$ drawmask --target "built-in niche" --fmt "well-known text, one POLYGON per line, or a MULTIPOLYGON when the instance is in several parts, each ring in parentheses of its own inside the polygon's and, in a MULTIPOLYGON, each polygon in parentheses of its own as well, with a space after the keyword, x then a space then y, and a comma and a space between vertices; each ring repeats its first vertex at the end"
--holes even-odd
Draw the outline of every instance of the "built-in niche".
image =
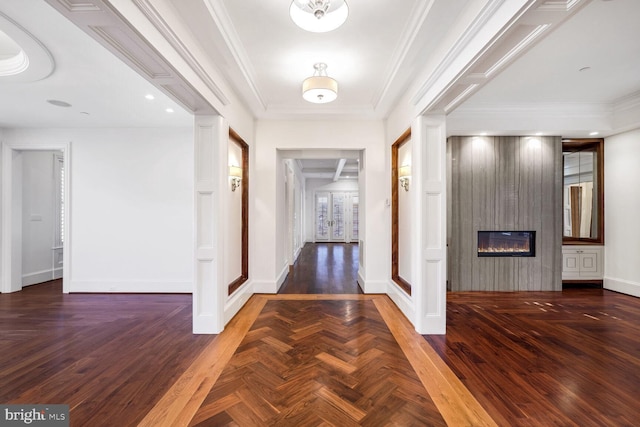
POLYGON ((563 245, 590 244, 604 244, 604 178, 603 139, 562 139, 563 155, 563 245))
POLYGON ((391 169, 392 181, 391 185, 392 191, 392 247, 391 256, 392 262, 391 269, 393 281, 408 294, 411 295, 411 255, 410 248, 411 226, 410 215, 411 207, 410 191, 411 159, 411 132, 409 128, 392 146, 392 160, 391 169))
POLYGON ((229 239, 228 246, 233 247, 239 247, 239 256, 235 251, 231 251, 234 258, 225 263, 227 267, 239 271, 239 276, 235 277, 228 285, 229 296, 248 280, 248 227, 249 167, 249 146, 237 133, 229 129, 229 154, 228 158, 229 170, 229 186, 230 196, 229 211, 230 215, 229 222, 230 226, 227 231, 229 239), (231 267, 239 263, 238 268, 231 267))

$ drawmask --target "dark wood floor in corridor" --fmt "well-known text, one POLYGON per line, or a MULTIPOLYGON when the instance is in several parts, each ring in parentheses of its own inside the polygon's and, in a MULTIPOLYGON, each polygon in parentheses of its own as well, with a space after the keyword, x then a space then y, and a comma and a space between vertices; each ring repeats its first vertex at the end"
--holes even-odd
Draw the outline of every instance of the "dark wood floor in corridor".
POLYGON ((359 248, 357 244, 334 243, 306 243, 293 267, 279 291, 280 294, 358 294, 362 292, 357 283, 357 278, 359 259, 359 248))

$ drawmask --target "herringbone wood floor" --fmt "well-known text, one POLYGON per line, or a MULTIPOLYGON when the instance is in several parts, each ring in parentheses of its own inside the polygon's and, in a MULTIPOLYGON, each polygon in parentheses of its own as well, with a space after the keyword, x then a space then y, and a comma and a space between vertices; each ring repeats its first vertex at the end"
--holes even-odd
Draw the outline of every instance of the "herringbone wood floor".
POLYGON ((194 417, 190 425, 214 426, 231 425, 272 426, 335 425, 339 426, 362 425, 407 425, 437 426, 446 424, 371 300, 297 301, 280 301, 269 301, 194 417))
MULTIPOLYGON (((419 336, 388 297, 379 295, 254 295, 219 336, 192 336, 190 295, 62 295, 60 281, 26 288, 21 292, 0 295, 0 403, 65 403, 71 406, 71 426, 131 426, 242 425, 327 425, 373 424, 432 425, 437 423, 434 406, 448 426, 637 426, 640 413, 637 398, 640 392, 640 299, 598 289, 532 293, 454 293, 447 296, 447 336, 419 336), (249 371, 250 358, 258 358, 266 370, 249 371), (246 412, 231 407, 248 402, 261 408, 246 412), (393 339, 407 359, 392 357, 393 339), (310 367, 296 383, 292 378, 306 362, 310 367), (221 409, 219 391, 227 392, 226 409, 221 409), (413 403, 424 402, 414 423, 413 403), (407 360, 424 389, 406 371, 407 360), (284 383, 300 386, 300 394, 286 389, 284 383), (401 411, 394 397, 407 398, 401 411), (244 374, 232 380, 228 369, 244 374), (367 371, 372 378, 358 379, 357 375, 367 371), (230 392, 232 381, 241 387, 230 392), (268 393, 270 386, 283 391, 268 393), (280 407, 289 398, 291 406, 280 407), (388 364, 383 370, 378 359, 388 364), (366 401, 365 394, 378 402, 366 401)), ((339 289, 342 280, 335 268, 326 270, 330 274, 309 275, 309 289, 339 289), (316 278, 328 284, 322 286, 312 282, 316 278)))

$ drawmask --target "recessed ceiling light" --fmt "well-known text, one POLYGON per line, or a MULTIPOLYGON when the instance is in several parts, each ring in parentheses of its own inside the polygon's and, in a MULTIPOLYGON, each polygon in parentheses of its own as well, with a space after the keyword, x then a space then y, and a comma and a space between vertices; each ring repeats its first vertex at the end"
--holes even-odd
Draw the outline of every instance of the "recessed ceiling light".
POLYGON ((591 68, 590 66, 586 66, 581 68, 578 70, 581 72, 587 71, 592 69, 591 68))
POLYGON ((90 115, 90 113, 88 112, 83 112, 85 111, 79 113, 85 115, 90 115))
POLYGON ((592 132, 588 135, 592 136, 595 136, 599 134, 599 132, 594 132, 596 131, 592 132))
POLYGON ((63 101, 52 99, 45 101, 53 105, 61 107, 71 107, 71 104, 68 103, 63 101))
POLYGON ((155 99, 154 95, 150 94, 149 94, 145 95, 145 97, 146 99, 151 100, 155 99))
POLYGON ((172 113, 175 111, 171 108, 167 108, 165 111, 168 113, 172 113))
POLYGON ((534 134, 537 136, 541 136, 544 134, 542 132, 538 132, 534 134))
POLYGON ((489 134, 486 132, 481 132, 480 135, 482 136, 486 136, 489 134))

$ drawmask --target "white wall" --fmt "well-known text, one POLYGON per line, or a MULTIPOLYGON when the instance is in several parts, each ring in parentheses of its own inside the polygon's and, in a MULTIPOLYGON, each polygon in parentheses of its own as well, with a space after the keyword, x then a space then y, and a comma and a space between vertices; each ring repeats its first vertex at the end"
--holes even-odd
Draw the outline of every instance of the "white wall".
POLYGON ((54 246, 55 230, 58 226, 54 200, 56 194, 57 184, 54 178, 54 159, 55 151, 24 151, 19 154, 22 158, 22 285, 26 286, 61 277, 62 273, 62 266, 57 264, 54 259, 54 246))
POLYGON ((385 203, 389 196, 388 183, 385 172, 385 162, 384 127, 382 121, 331 121, 275 121, 263 120, 256 124, 256 150, 254 175, 260 177, 252 188, 254 212, 251 232, 257 244, 252 247, 252 274, 255 292, 276 292, 283 273, 287 267, 287 259, 283 242, 287 235, 286 225, 281 218, 285 217, 284 193, 285 189, 283 163, 277 149, 294 150, 308 149, 315 150, 364 150, 366 188, 371 189, 366 198, 366 205, 360 208, 366 212, 368 228, 360 232, 365 250, 367 271, 361 278, 365 292, 385 291, 388 280, 389 210, 385 203))
POLYGON ((640 223, 637 218, 640 211, 640 191, 637 187, 640 177, 640 128, 632 131, 613 136, 605 139, 604 169, 605 199, 605 248, 604 287, 613 290, 633 295, 640 296, 640 245, 640 223))
POLYGON ((306 180, 305 190, 306 194, 305 201, 305 242, 313 242, 315 239, 315 195, 316 191, 356 192, 359 192, 358 181, 354 180, 342 180, 334 181, 331 179, 325 179, 311 178, 306 180))
POLYGON ((193 277, 193 131, 189 128, 165 129, 14 129, 5 131, 5 140, 12 143, 55 143, 71 141, 72 167, 68 172, 71 180, 69 214, 70 212, 71 245, 70 252, 64 259, 71 264, 70 280, 70 292, 191 292, 193 277))

